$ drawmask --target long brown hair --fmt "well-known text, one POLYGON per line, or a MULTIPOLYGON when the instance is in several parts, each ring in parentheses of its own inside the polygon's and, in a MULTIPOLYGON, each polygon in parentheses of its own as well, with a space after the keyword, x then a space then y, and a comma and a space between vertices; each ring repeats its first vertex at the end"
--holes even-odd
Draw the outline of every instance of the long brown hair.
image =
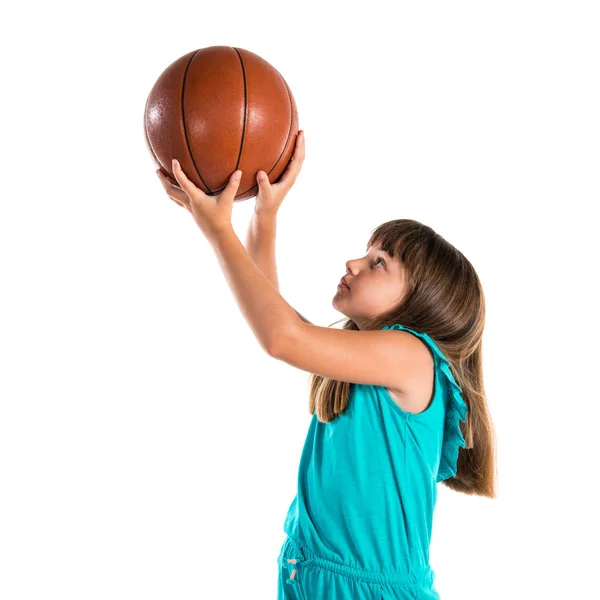
MULTIPOLYGON (((451 489, 471 495, 495 498, 495 436, 484 389, 482 362, 482 336, 485 320, 485 299, 480 281, 474 268, 464 255, 429 226, 411 219, 398 219, 383 223, 372 232, 366 248, 377 244, 393 258, 398 256, 407 273, 407 289, 402 302, 390 312, 368 320, 362 329, 378 329, 398 323, 410 329, 426 333, 433 339, 449 362, 452 373, 462 392, 462 396, 468 408, 466 423, 459 422, 467 447, 459 449, 456 475, 441 482, 451 489)), ((334 420, 348 408, 351 383, 311 374, 309 412, 325 423, 334 420)), ((355 322, 348 317, 343 324, 342 329, 359 330, 355 322)))

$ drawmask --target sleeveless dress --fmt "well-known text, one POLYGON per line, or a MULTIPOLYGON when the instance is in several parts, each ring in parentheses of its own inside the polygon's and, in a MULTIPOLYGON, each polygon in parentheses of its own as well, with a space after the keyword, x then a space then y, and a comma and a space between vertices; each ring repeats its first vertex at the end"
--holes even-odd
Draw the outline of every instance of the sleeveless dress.
POLYGON ((279 555, 278 600, 289 598, 304 600, 379 600, 440 599, 434 585, 435 575, 428 562, 433 513, 437 497, 437 483, 455 475, 459 447, 466 447, 458 422, 466 420, 467 408, 446 358, 429 335, 395 324, 381 328, 409 331, 429 347, 434 359, 435 381, 433 399, 422 413, 407 413, 396 404, 385 387, 351 383, 348 407, 345 412, 329 423, 321 423, 313 413, 300 460, 297 492, 289 508, 284 525, 286 537, 279 555))

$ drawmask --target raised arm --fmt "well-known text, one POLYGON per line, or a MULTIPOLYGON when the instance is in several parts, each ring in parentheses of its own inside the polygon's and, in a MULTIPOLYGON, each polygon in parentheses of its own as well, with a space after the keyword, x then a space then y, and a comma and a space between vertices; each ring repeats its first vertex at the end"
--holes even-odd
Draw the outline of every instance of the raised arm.
MULTIPOLYGON (((278 292, 279 290, 276 260, 276 237, 277 213, 265 212, 257 212, 255 209, 248 228, 246 243, 245 247, 251 257, 257 266, 278 292)), ((302 321, 312 324, 297 311, 296 312, 302 321)))

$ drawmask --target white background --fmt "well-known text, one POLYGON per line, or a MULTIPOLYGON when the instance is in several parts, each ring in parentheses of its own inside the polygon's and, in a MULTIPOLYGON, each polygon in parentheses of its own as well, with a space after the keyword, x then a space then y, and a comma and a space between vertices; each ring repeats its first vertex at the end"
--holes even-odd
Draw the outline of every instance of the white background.
MULTIPOLYGON (((298 464, 308 425, 308 373, 266 356, 239 310, 210 246, 188 212, 169 200, 156 175, 142 135, 145 98, 160 73, 179 56, 204 46, 231 45, 255 52, 281 71, 294 94, 306 140, 306 163, 279 214, 277 251, 281 295, 316 325, 327 326, 344 316, 330 305, 347 260, 362 256, 371 230, 386 220, 411 217, 430 225, 469 258, 483 282, 487 306, 484 352, 485 383, 498 440, 498 497, 492 500, 453 493, 440 483, 430 553, 441 599, 586 598, 597 595, 598 475, 598 241, 594 214, 599 200, 600 118, 598 4, 591 2, 516 1, 387 3, 181 2, 30 3, 3 8, 2 63, 2 137, 0 395, 0 599, 275 599, 284 518, 295 493, 298 464)), ((244 243, 254 199, 234 205, 233 226, 244 243)))

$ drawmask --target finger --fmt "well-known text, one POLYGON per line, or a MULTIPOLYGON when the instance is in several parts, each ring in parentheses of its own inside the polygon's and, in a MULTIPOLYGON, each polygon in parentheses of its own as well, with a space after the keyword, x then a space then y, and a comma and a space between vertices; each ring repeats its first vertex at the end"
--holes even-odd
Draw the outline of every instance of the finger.
MULTIPOLYGON (((188 208, 188 205, 186 201, 181 200, 174 196, 168 193, 169 194, 167 194, 170 199, 177 204, 186 208, 188 208)), ((187 201, 187 197, 186 195, 186 199, 187 201)))
POLYGON ((183 203, 172 197, 170 197, 175 203, 182 207, 187 208, 187 206, 183 203))
POLYGON ((157 173, 162 184, 169 197, 174 197, 179 203, 186 204, 188 197, 186 193, 182 189, 176 185, 172 183, 172 179, 168 177, 159 169, 157 173))
POLYGON ((173 187, 177 189, 181 189, 178 184, 176 180, 173 179, 167 175, 160 169, 159 168, 156 172, 163 185, 168 184, 173 187))
POLYGON ((181 189, 178 184, 176 180, 168 176, 163 174, 163 177, 174 187, 178 189, 181 189))
POLYGON ((304 144, 303 139, 304 137, 303 132, 300 132, 297 137, 295 150, 293 155, 282 175, 275 185, 288 191, 294 184, 304 162, 304 144))
POLYGON ((292 159, 304 160, 305 152, 305 148, 304 131, 300 131, 297 136, 295 146, 294 153, 292 159))
POLYGON ((262 170, 257 172, 257 179, 259 187, 262 191, 269 191, 271 188, 271 184, 267 174, 263 171, 262 170))
POLYGON ((304 132, 300 131, 297 136, 295 146, 294 152, 290 161, 288 164, 288 169, 290 166, 296 170, 296 174, 299 172, 305 157, 304 132))
POLYGON ((187 194, 191 197, 193 193, 201 192, 187 177, 181 168, 179 163, 176 159, 172 159, 172 167, 173 173, 181 189, 187 194))
POLYGON ((233 201, 241 181, 242 171, 237 169, 230 177, 228 183, 226 187, 220 195, 221 196, 230 200, 233 201))

